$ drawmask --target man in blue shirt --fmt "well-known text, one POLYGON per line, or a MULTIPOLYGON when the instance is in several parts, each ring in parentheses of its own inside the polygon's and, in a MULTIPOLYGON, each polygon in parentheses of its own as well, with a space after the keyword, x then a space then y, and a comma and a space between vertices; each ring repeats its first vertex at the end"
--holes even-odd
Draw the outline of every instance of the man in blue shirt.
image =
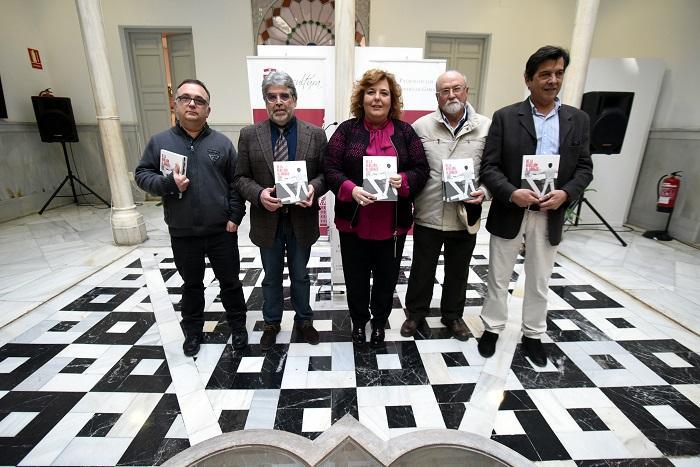
POLYGON ((526 64, 524 78, 531 95, 526 100, 498 110, 494 115, 482 158, 480 180, 492 194, 493 198, 486 226, 491 235, 487 295, 481 314, 485 329, 478 345, 479 353, 487 358, 494 354, 499 333, 504 329, 508 316, 507 302, 508 288, 514 265, 524 237, 526 252, 524 268, 526 274, 522 326, 523 337, 521 349, 536 366, 546 366, 547 354, 540 340, 546 329, 548 281, 552 270, 557 247, 561 240, 566 207, 579 198, 593 177, 589 145, 589 120, 587 114, 577 109, 560 103, 558 96, 569 61, 569 53, 561 47, 544 46, 530 56, 526 64), (560 154, 560 160, 555 189, 540 197, 533 190, 520 188, 523 155, 560 154))

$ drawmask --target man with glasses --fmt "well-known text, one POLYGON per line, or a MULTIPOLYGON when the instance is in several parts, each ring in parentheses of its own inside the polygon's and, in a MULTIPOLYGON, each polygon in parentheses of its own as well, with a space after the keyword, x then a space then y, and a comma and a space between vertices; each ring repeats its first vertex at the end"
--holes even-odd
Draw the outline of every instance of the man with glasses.
POLYGON ((201 81, 187 78, 175 89, 176 126, 153 136, 148 143, 135 173, 135 180, 141 189, 162 197, 165 220, 168 225, 175 264, 182 279, 181 326, 185 335, 183 350, 186 356, 196 356, 203 340, 205 255, 207 257, 220 286, 220 296, 232 334, 231 338, 233 349, 245 349, 248 339, 246 328, 246 305, 239 275, 239 258, 237 230, 245 213, 245 203, 233 186, 236 164, 236 152, 231 141, 224 135, 210 128, 206 122, 211 110, 209 105, 210 93, 201 81), (161 149, 187 157, 186 172, 177 164, 166 177, 160 170, 161 149))
POLYGON ((312 245, 319 238, 318 211, 318 198, 327 191, 322 166, 327 140, 324 132, 319 128, 297 119, 294 114, 297 102, 297 92, 292 79, 286 72, 274 71, 263 78, 262 93, 270 119, 241 129, 238 148, 240 157, 236 173, 236 187, 244 198, 251 202, 251 241, 259 247, 265 276, 262 282, 264 324, 260 344, 261 350, 266 351, 275 344, 283 316, 283 275, 285 252, 291 285, 290 292, 292 306, 295 312, 294 329, 297 339, 315 346, 319 341, 319 335, 313 325, 313 314, 310 304, 310 282, 307 267, 312 245), (275 190, 273 161, 305 161, 308 179, 308 200, 284 206, 275 190))
POLYGON ((401 336, 408 337, 430 331, 425 325, 425 318, 429 315, 437 266, 441 250, 444 245, 444 275, 440 305, 441 321, 456 339, 466 341, 470 332, 462 318, 466 297, 468 270, 480 223, 481 205, 487 192, 482 186, 469 193, 471 200, 449 202, 443 201, 442 162, 448 159, 474 159, 474 174, 478 177, 483 148, 490 124, 489 119, 475 112, 474 108, 467 102, 468 92, 466 77, 458 71, 448 71, 437 77, 436 88, 437 110, 417 120, 413 126, 422 141, 430 168, 430 177, 425 187, 416 197, 413 257, 406 296, 407 317, 400 330, 401 336))

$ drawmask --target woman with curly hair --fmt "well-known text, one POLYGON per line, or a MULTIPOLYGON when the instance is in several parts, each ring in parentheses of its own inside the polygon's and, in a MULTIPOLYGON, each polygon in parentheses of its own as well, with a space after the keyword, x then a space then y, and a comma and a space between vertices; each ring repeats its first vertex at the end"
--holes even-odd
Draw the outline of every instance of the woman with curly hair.
POLYGON ((335 224, 340 233, 340 242, 348 305, 352 322, 352 342, 359 345, 366 343, 366 323, 371 320, 370 345, 375 348, 383 346, 385 325, 392 308, 394 290, 397 282, 406 234, 412 225, 412 200, 424 186, 430 173, 421 141, 409 124, 399 120, 402 106, 401 88, 392 74, 376 68, 366 71, 356 84, 351 99, 351 112, 354 117, 340 124, 330 140, 327 148, 325 174, 329 189, 336 195, 335 224), (376 202, 376 196, 362 189, 364 156, 396 156, 398 163, 398 174, 391 176, 389 182, 398 194, 398 200, 376 202), (373 284, 370 290, 370 276, 373 284))

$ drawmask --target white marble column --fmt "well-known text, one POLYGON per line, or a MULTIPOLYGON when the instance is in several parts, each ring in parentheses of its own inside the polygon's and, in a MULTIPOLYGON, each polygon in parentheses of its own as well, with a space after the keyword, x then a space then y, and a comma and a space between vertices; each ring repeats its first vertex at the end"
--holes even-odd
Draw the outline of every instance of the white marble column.
POLYGON ((599 0, 577 0, 576 9, 576 13, 570 51, 570 56, 571 60, 566 73, 565 83, 561 98, 563 103, 576 107, 580 107, 583 92, 587 75, 587 71, 594 31, 596 23, 599 0))
POLYGON ((354 62, 355 32, 355 0, 335 0, 335 91, 336 100, 335 104, 336 112, 336 121, 341 122, 349 118, 350 100, 353 84, 354 62))
POLYGON ((137 212, 131 191, 120 123, 111 73, 107 57, 107 52, 100 0, 76 0, 76 4, 96 108, 96 113, 110 186, 112 206, 111 220, 114 242, 119 245, 131 245, 142 243, 146 238, 146 228, 142 215, 137 212))
MULTIPOLYGON (((341 123, 350 117, 350 98, 353 90, 355 34, 355 0, 336 0, 334 16, 335 27, 335 121, 341 123)), ((332 285, 345 284, 339 241, 339 234, 334 222, 329 220, 329 234, 331 246, 332 285)), ((333 219, 335 202, 330 193, 327 197, 326 206, 328 219, 333 219)))

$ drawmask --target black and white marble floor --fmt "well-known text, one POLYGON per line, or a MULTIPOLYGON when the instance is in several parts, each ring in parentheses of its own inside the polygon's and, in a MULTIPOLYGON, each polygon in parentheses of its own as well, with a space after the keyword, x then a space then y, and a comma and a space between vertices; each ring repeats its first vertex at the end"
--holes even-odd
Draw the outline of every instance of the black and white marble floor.
MULTIPOLYGON (((383 349, 358 348, 351 345, 349 320, 343 295, 330 295, 330 261, 328 248, 314 247, 310 263, 316 326, 322 338, 318 346, 297 343, 292 329, 293 314, 288 300, 278 344, 266 353, 258 348, 262 322, 261 265, 255 248, 241 247, 243 281, 249 310, 250 347, 241 352, 232 351, 214 276, 207 268, 206 342, 195 359, 183 357, 178 313, 181 283, 168 248, 139 248, 31 312, 0 335, 0 465, 158 465, 186 447, 221 433, 248 428, 273 428, 315 438, 348 412, 383 440, 428 427, 470 431, 494 439, 542 465, 700 465, 700 338, 563 258, 558 261, 551 279, 547 340, 551 360, 546 368, 536 368, 518 351, 522 277, 519 265, 512 279, 511 318, 492 359, 480 358, 474 337, 463 343, 447 337, 435 307, 421 339, 400 337, 411 248, 408 244, 383 349)), ((483 331, 478 316, 485 292, 488 246, 478 243, 472 263, 465 319, 475 337, 483 331)), ((435 283, 433 306, 438 306, 443 272, 439 267, 435 283)))

